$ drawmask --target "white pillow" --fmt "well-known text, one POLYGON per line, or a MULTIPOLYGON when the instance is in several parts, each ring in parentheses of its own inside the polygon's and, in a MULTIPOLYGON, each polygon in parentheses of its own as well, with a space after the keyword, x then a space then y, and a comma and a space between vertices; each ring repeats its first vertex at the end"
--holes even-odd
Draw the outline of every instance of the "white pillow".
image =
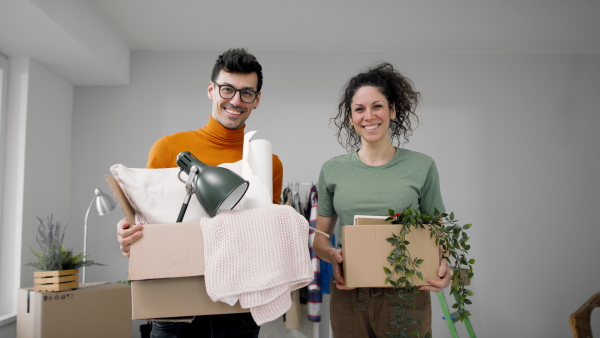
MULTIPOLYGON (((179 168, 154 169, 138 168, 129 168, 121 164, 111 166, 110 171, 121 187, 125 195, 129 200, 132 206, 136 211, 136 223, 150 224, 157 223, 175 223, 186 195, 185 184, 178 180, 179 168)), ((248 190, 242 199, 234 209, 239 210, 256 208, 266 206, 272 203, 269 191, 266 185, 251 171, 247 171, 244 178, 250 182, 248 190)), ((199 203, 195 195, 190 200, 182 222, 198 221, 203 217, 208 217, 208 215, 199 203)), ((242 175, 242 164, 244 159, 234 163, 227 163, 219 165, 242 175)), ((181 173, 181 179, 186 180, 188 175, 181 173)))

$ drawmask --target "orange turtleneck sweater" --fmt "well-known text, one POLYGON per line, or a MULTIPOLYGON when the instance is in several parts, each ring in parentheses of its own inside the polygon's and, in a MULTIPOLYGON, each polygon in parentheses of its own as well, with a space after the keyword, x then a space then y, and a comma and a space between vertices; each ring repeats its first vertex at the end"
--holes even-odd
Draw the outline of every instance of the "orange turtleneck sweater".
MULTIPOLYGON (((177 155, 183 151, 189 151, 201 161, 208 165, 215 166, 224 163, 233 163, 242 159, 243 151, 244 132, 245 124, 241 129, 232 130, 224 127, 210 116, 207 124, 202 128, 197 130, 181 132, 164 136, 155 143, 151 149, 148 157, 147 168, 166 168, 177 167, 176 160, 177 155)), ((283 167, 281 162, 277 155, 273 155, 273 204, 279 204, 280 200, 283 178, 283 167)))

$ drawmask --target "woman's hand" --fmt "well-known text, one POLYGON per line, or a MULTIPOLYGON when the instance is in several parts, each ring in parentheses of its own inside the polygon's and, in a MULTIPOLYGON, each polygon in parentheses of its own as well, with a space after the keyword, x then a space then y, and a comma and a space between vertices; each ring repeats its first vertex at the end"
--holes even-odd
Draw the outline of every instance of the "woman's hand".
POLYGON ((340 290, 350 290, 355 289, 347 287, 343 284, 345 283, 343 276, 343 258, 341 249, 331 248, 330 252, 331 262, 333 269, 334 285, 340 290))
POLYGON ((438 275, 441 279, 438 280, 430 279, 425 280, 431 285, 424 285, 419 287, 419 290, 426 291, 439 292, 451 285, 451 274, 452 276, 451 270, 446 259, 440 257, 440 265, 438 269, 438 275))
POLYGON ((143 236, 142 230, 144 225, 138 224, 132 226, 125 220, 127 219, 123 219, 118 222, 117 227, 117 237, 120 244, 120 248, 122 253, 125 257, 130 257, 130 247, 132 243, 143 236))
MULTIPOLYGON (((313 244, 314 251, 319 257, 321 259, 332 264, 333 271, 334 283, 339 290, 350 290, 353 288, 348 288, 344 286, 343 269, 343 262, 342 251, 333 247, 329 238, 318 233, 315 233, 315 238, 313 244)), ((338 216, 330 217, 323 216, 319 214, 317 217, 317 221, 316 228, 322 232, 331 235, 333 232, 338 216)))

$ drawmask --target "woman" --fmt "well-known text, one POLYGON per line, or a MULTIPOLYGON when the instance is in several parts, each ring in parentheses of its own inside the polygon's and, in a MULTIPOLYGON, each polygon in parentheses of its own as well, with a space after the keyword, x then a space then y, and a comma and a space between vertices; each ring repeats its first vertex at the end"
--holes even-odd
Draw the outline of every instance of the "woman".
MULTIPOLYGON (((412 82, 397 71, 389 63, 383 63, 352 78, 346 86, 334 121, 338 129, 338 141, 352 152, 331 159, 322 166, 319 181, 317 228, 329 234, 333 233, 338 216, 342 225, 353 224, 353 215, 369 215, 386 216, 388 208, 401 211, 408 207, 433 214, 434 207, 443 213, 444 207, 440 192, 438 172, 434 161, 428 156, 394 146, 393 141, 400 145, 403 137, 406 141, 412 133, 411 120, 419 122, 415 111, 420 95, 413 87, 412 82)), ((362 288, 352 289, 345 287, 342 269, 343 258, 341 250, 333 247, 324 236, 315 236, 314 248, 320 258, 332 263, 334 271, 331 292, 330 315, 334 337, 387 337, 386 332, 393 332, 390 323, 394 304, 402 301, 397 295, 396 290, 388 288, 362 288), (385 294, 396 295, 391 298, 385 294)), ((420 286, 416 301, 416 314, 421 321, 421 336, 431 331, 431 305, 429 291, 438 292, 450 285, 450 274, 446 260, 441 259, 438 271, 439 280, 427 279, 428 285, 420 286)))

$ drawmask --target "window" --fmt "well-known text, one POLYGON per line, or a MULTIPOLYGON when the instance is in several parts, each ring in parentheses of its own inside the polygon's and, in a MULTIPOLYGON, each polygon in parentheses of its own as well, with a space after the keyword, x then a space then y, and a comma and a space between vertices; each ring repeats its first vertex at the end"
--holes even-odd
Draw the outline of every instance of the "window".
POLYGON ((5 210, 3 194, 4 190, 4 186, 6 131, 8 88, 8 72, 9 70, 7 57, 0 53, 0 298, 3 300, 0 304, 0 326, 14 321, 16 316, 16 299, 14 291, 17 287, 14 278, 11 278, 14 274, 13 268, 17 262, 14 262, 15 252, 15 245, 6 245, 12 236, 7 236, 7 232, 10 233, 8 226, 4 224, 1 215, 6 214, 2 211, 5 210), (12 260, 10 264, 5 264, 8 260, 12 260))

